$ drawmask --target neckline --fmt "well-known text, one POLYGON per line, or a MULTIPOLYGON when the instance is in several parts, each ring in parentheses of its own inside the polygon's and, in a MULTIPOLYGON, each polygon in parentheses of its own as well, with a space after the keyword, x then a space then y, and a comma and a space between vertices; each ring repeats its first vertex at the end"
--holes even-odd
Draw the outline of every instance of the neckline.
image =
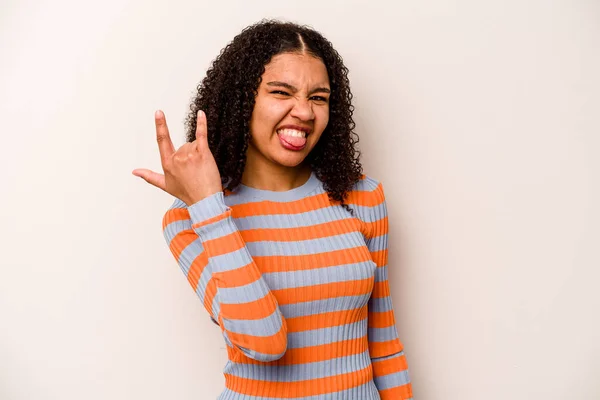
POLYGON ((256 197, 264 200, 279 201, 285 201, 283 202, 298 200, 303 198, 316 189, 316 188, 320 182, 315 173, 312 170, 309 178, 305 183, 295 188, 285 191, 273 191, 264 189, 260 189, 247 186, 241 183, 239 184, 236 192, 240 195, 245 196, 256 197))

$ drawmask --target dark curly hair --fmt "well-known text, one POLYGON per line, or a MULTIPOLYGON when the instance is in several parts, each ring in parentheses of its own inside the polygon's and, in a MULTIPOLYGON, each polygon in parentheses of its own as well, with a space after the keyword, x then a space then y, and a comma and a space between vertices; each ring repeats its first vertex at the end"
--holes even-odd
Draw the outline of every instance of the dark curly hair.
POLYGON ((350 212, 354 214, 344 201, 348 193, 362 175, 362 167, 359 161, 360 153, 355 146, 360 140, 354 130, 352 97, 348 77, 348 70, 344 65, 341 57, 329 41, 318 32, 306 26, 272 20, 263 20, 246 28, 227 45, 213 62, 202 82, 197 86, 197 93, 190 105, 190 111, 185 121, 187 142, 195 140, 197 110, 203 110, 207 118, 209 147, 215 159, 225 189, 232 191, 240 184, 246 161, 246 152, 250 138, 250 121, 257 93, 265 67, 276 54, 305 52, 322 60, 329 76, 331 91, 329 102, 329 122, 316 145, 304 160, 323 183, 330 199, 337 201, 350 212))

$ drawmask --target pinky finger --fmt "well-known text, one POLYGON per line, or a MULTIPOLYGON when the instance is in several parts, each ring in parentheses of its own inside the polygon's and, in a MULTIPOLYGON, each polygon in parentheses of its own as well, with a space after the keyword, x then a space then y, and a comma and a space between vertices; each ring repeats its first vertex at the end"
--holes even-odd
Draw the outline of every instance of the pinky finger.
POLYGON ((152 171, 147 169, 136 169, 132 171, 132 175, 140 177, 150 184, 163 190, 166 191, 165 177, 161 174, 152 171))

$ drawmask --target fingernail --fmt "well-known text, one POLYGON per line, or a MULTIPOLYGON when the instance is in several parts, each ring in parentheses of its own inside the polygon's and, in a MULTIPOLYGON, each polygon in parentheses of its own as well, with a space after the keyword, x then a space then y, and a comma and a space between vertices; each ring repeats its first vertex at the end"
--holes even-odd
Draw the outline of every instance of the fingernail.
POLYGON ((197 113, 197 117, 199 118, 201 116, 202 112, 202 110, 199 110, 197 113))
POLYGON ((156 110, 158 111, 155 111, 155 118, 160 118, 162 113, 160 110, 156 110))

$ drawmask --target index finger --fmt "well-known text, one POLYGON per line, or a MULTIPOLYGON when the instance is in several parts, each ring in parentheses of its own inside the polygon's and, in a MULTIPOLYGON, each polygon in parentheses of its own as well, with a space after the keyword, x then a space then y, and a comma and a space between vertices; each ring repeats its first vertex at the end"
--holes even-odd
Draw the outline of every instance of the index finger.
POLYGON ((171 140, 164 113, 160 110, 155 112, 156 138, 158 145, 161 158, 161 163, 163 163, 173 155, 175 151, 173 144, 171 140))
POLYGON ((197 119, 196 136, 196 140, 207 142, 207 122, 205 113, 201 110, 200 109, 197 113, 197 119))

